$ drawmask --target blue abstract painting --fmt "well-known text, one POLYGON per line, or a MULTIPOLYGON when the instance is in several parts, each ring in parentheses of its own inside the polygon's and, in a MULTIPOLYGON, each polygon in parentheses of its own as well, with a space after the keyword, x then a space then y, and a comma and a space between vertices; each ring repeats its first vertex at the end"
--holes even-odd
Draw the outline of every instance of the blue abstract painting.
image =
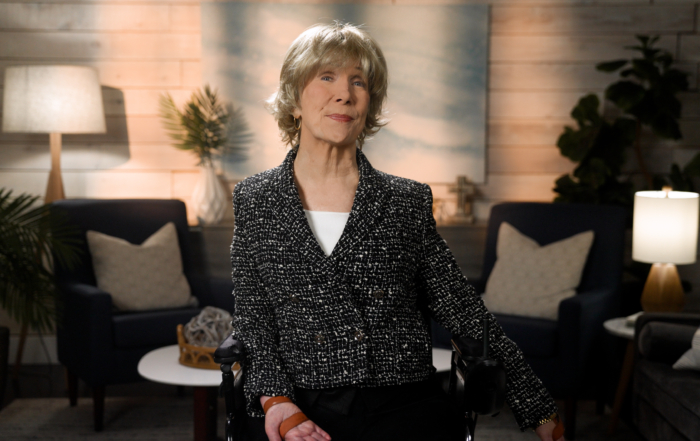
POLYGON ((239 179, 279 165, 287 151, 281 142, 276 123, 263 104, 277 90, 280 69, 286 50, 297 36, 315 23, 329 23, 335 20, 361 25, 375 37, 384 52, 389 67, 388 116, 391 122, 363 146, 363 150, 374 167, 388 173, 430 183, 453 183, 456 176, 464 175, 474 183, 483 183, 485 178, 487 60, 488 56, 488 5, 430 6, 350 5, 307 5, 232 3, 202 3, 202 54, 203 80, 219 91, 223 97, 242 110, 253 134, 246 159, 225 166, 228 178, 239 179))

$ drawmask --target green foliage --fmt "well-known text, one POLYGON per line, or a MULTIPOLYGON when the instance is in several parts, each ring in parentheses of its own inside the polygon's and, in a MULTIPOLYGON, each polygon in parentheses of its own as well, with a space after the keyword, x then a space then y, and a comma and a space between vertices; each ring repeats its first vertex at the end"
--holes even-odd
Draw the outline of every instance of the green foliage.
POLYGON ((213 157, 226 154, 235 158, 244 158, 245 145, 249 142, 251 135, 243 118, 241 109, 234 110, 232 106, 221 103, 216 93, 207 84, 203 90, 198 90, 194 92, 182 111, 178 109, 170 94, 161 95, 160 100, 160 110, 163 125, 169 137, 176 141, 175 148, 191 151, 197 155, 201 164, 210 163, 213 157))
MULTIPOLYGON (((641 159, 640 140, 643 126, 649 127, 658 137, 676 140, 682 138, 678 121, 681 111, 681 104, 675 94, 688 88, 687 74, 671 67, 674 58, 667 51, 653 47, 660 37, 638 36, 639 45, 626 48, 639 52, 642 57, 629 60, 617 60, 600 63, 596 66, 597 70, 611 73, 619 71, 620 80, 608 86, 604 97, 621 111, 621 115, 608 119, 601 114, 599 98, 593 93, 581 98, 570 114, 576 120, 578 128, 566 127, 557 142, 562 155, 579 164, 572 173, 562 176, 556 182, 554 190, 558 195, 554 202, 578 202, 632 206, 634 186, 621 178, 622 168, 626 160, 625 151, 632 147, 637 151, 637 158, 641 159)), ((683 171, 676 165, 669 177, 676 189, 692 188, 691 174, 700 177, 700 158, 695 158, 683 171)), ((640 168, 651 187, 652 178, 641 160, 640 168)), ((663 181, 664 177, 655 177, 653 185, 663 181)))
POLYGON ((51 330, 58 313, 55 281, 51 269, 55 260, 69 269, 78 262, 78 249, 74 230, 56 213, 51 211, 49 205, 36 205, 38 197, 25 194, 13 198, 11 190, 0 189, 0 305, 13 319, 41 332, 51 330))

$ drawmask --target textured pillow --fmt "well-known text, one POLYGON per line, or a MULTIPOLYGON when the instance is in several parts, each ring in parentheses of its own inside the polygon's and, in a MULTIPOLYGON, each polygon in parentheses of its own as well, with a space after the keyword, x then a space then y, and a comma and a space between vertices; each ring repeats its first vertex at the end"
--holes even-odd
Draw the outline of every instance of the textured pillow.
POLYGON ((506 221, 500 225, 497 242, 497 260, 487 282, 486 289, 483 299, 486 306, 491 312, 543 318, 557 320, 559 303, 564 299, 575 295, 575 289, 579 284, 589 251, 594 238, 594 231, 587 231, 541 247, 537 242, 521 233, 506 221))
POLYGON ((680 370, 684 369, 689 370, 700 370, 700 327, 695 333, 693 337, 692 343, 692 347, 679 358, 673 366, 674 369, 678 369, 680 370))
POLYGON ((106 235, 95 231, 87 231, 87 238, 98 287, 112 295, 113 304, 117 310, 144 310, 180 307, 197 304, 197 299, 191 296, 190 288, 184 274, 175 224, 170 221, 140 245, 134 245, 123 239, 106 235))

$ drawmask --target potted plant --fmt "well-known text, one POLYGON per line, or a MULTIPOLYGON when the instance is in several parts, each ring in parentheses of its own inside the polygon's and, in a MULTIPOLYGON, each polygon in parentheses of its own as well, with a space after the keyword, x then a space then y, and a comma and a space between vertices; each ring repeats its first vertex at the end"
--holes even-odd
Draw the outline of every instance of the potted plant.
POLYGON ((200 169, 200 177, 193 190, 192 203, 197 218, 201 224, 216 224, 222 219, 226 211, 228 198, 216 174, 214 161, 226 155, 240 158, 244 155, 245 145, 249 140, 250 135, 240 109, 234 110, 232 105, 224 105, 219 99, 216 93, 206 84, 202 90, 196 90, 182 110, 179 110, 170 94, 162 95, 160 99, 160 111, 164 127, 169 137, 175 141, 174 147, 183 150, 190 151, 198 157, 200 169))
MULTIPOLYGON (((554 202, 578 202, 632 206, 634 189, 633 182, 620 176, 626 160, 626 150, 633 149, 646 188, 660 188, 666 181, 666 177, 661 175, 653 176, 646 165, 642 151, 642 139, 646 131, 650 131, 659 138, 677 140, 682 137, 678 122, 681 112, 681 104, 677 97, 677 93, 688 89, 687 74, 672 67, 673 57, 669 52, 653 47, 660 37, 637 36, 640 45, 628 47, 642 55, 630 60, 618 60, 601 63, 596 66, 597 70, 605 72, 619 72, 620 79, 606 88, 605 97, 613 106, 606 115, 600 112, 600 101, 594 93, 581 98, 570 114, 577 122, 578 128, 566 127, 556 143, 562 154, 578 164, 573 173, 564 175, 557 179, 554 190, 558 194, 554 202)), ((693 174, 700 176, 700 156, 696 156, 682 171, 675 163, 669 176, 674 185, 692 185, 689 176, 693 174)))
POLYGON ((36 205, 39 197, 23 194, 12 198, 12 191, 2 188, 0 192, 0 306, 16 321, 21 325, 20 339, 15 364, 15 378, 21 361, 24 342, 29 328, 41 332, 51 331, 60 312, 57 287, 52 270, 54 259, 70 269, 78 260, 78 248, 73 229, 69 226, 55 213, 50 210, 50 204, 36 205))

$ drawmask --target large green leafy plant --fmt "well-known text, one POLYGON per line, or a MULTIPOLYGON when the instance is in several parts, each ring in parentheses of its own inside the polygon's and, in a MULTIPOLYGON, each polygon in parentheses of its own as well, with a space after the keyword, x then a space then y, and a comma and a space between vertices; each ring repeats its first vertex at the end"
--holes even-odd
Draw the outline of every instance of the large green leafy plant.
POLYGON ((53 263, 58 263, 68 268, 74 267, 78 260, 78 245, 74 230, 56 213, 51 211, 49 205, 36 205, 39 197, 23 194, 12 198, 12 190, 0 189, 0 305, 9 315, 23 326, 24 333, 27 327, 43 332, 51 330, 57 318, 57 289, 52 270, 53 263))
MULTIPOLYGON (((577 128, 567 127, 556 143, 562 154, 578 164, 572 174, 566 174, 557 179, 554 191, 558 193, 555 202, 578 202, 632 206, 634 186, 631 180, 622 178, 622 168, 626 161, 626 150, 633 149, 647 188, 659 187, 667 181, 665 176, 654 177, 648 170, 642 152, 642 139, 647 129, 659 138, 677 140, 682 137, 678 122, 681 112, 681 104, 676 95, 680 92, 688 89, 687 74, 672 67, 674 57, 667 51, 653 47, 660 37, 638 36, 639 45, 626 48, 638 52, 640 56, 627 60, 618 60, 601 63, 596 66, 597 70, 605 72, 619 72, 620 79, 606 88, 605 97, 613 106, 611 117, 601 113, 599 99, 595 94, 590 94, 581 98, 570 114, 578 124, 577 128)), ((682 170, 675 163, 668 178, 675 184, 692 186, 692 181, 689 176, 700 171, 700 158, 697 157, 682 170)))
POLYGON ((232 105, 226 105, 218 97, 217 93, 207 85, 201 90, 196 90, 182 110, 178 108, 170 94, 160 96, 160 112, 163 124, 169 137, 175 141, 175 148, 193 152, 199 159, 199 165, 211 164, 212 158, 226 156, 231 160, 241 159, 244 155, 245 145, 249 142, 251 135, 243 118, 242 109, 234 109, 232 105))

